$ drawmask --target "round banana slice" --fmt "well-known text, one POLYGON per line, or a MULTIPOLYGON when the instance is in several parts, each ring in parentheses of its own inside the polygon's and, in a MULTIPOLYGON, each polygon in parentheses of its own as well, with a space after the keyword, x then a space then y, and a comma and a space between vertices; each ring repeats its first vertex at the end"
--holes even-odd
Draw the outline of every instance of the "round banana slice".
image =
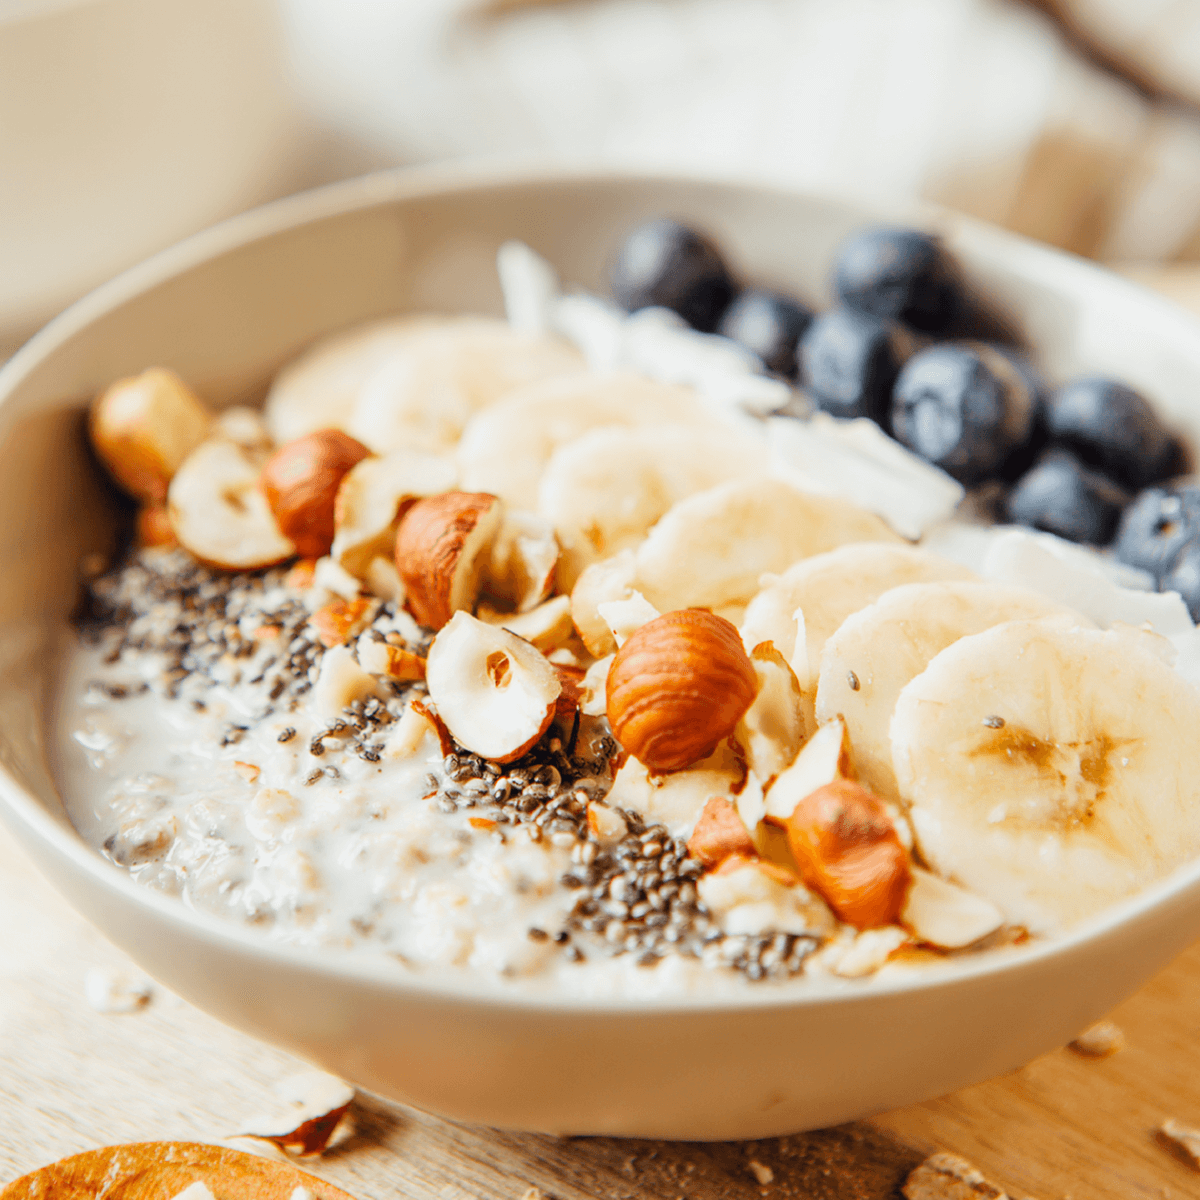
POLYGON ((446 454, 454 450, 470 417, 512 390, 536 380, 579 371, 583 363, 580 354, 565 342, 517 333, 504 322, 479 319, 455 323, 414 333, 365 380, 358 393, 346 430, 378 454, 408 448, 446 454))
POLYGON ((1139 890, 1200 852, 1200 694, 1139 639, 1122 632, 1063 628, 1055 622, 1009 622, 959 640, 941 652, 900 693, 891 724, 894 767, 901 795, 908 801, 918 848, 932 869, 996 903, 1007 918, 1036 932, 1053 933, 1139 890))
POLYGON ((1070 624, 1091 627, 1089 619, 1030 590, 990 583, 949 579, 943 582, 909 583, 886 592, 873 603, 850 615, 827 641, 821 655, 816 694, 816 718, 823 723, 841 715, 848 730, 860 779, 875 793, 893 800, 899 796, 892 764, 890 725, 898 696, 905 685, 924 670, 935 655, 959 639, 1008 621, 1058 617, 1070 624))
POLYGON ((765 452, 761 445, 735 429, 718 429, 695 425, 665 424, 630 428, 622 426, 597 428, 555 450, 544 471, 539 488, 538 511, 554 523, 563 551, 558 568, 559 587, 570 589, 586 567, 640 542, 653 524, 679 500, 728 480, 752 477, 765 469, 765 452))
POLYGON ((837 498, 803 491, 773 479, 727 482, 685 498, 667 511, 636 550, 636 586, 662 612, 693 606, 714 608, 746 604, 758 593, 760 576, 767 572, 780 572, 799 560, 851 542, 902 542, 880 517, 837 498))
POLYGON ((264 404, 264 415, 271 437, 280 445, 325 428, 345 428, 351 416, 357 396, 365 381, 417 334, 448 325, 492 324, 475 318, 462 318, 409 315, 379 321, 322 339, 283 369, 275 378, 264 404))
POLYGON ((974 578, 971 570, 919 548, 901 544, 856 543, 847 545, 800 560, 769 584, 749 604, 743 624, 743 637, 750 645, 770 638, 791 664, 803 689, 814 690, 823 646, 848 617, 896 586, 916 582, 974 578))
POLYGON ((695 423, 698 419, 698 399, 690 389, 629 374, 576 373, 535 383, 513 392, 468 421, 457 454, 464 489, 497 495, 513 508, 536 510, 541 473, 555 449, 600 426, 633 426, 658 423, 695 423))

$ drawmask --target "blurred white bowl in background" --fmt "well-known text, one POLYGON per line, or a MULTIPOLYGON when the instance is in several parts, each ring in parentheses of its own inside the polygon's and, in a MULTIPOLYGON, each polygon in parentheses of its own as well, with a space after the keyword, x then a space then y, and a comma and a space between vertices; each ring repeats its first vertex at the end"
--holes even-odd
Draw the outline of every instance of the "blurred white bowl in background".
POLYGON ((294 187, 301 153, 300 124, 291 97, 274 0, 0 0, 0 333, 0 358, 58 309, 115 272, 196 229, 294 187))

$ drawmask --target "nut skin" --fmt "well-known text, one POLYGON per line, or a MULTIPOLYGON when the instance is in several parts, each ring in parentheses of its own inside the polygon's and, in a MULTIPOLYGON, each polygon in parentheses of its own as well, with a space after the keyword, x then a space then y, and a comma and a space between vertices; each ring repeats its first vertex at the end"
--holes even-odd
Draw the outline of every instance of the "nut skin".
POLYGON ((862 929, 898 923, 912 879, 909 858, 881 799, 856 782, 837 779, 802 798, 787 822, 788 842, 805 883, 823 897, 839 919, 862 929))
POLYGON ((721 740, 729 736, 754 699, 758 688, 758 676, 735 627, 728 621, 703 609, 687 609, 664 614, 638 629, 618 651, 608 675, 606 689, 608 721, 622 747, 653 771, 668 772, 682 769, 710 755, 721 740))
POLYGON ((339 430, 324 429, 295 440, 279 448, 263 465, 259 484, 282 533, 293 542, 302 557, 318 558, 328 553, 333 541, 335 529, 334 512, 337 492, 343 478, 351 468, 371 453, 365 445, 339 430))
POLYGON ((448 492, 418 500, 407 509, 396 533, 395 565, 405 586, 410 610, 420 624, 439 631, 459 609, 473 610, 478 591, 482 563, 478 561, 479 551, 494 541, 502 516, 502 504, 496 496, 485 493, 448 492))

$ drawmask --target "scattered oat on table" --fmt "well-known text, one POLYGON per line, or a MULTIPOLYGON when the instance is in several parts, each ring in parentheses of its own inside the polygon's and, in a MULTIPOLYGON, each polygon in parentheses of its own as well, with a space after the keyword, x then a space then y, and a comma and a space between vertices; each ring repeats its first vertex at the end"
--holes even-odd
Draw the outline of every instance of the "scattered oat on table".
POLYGON ((1196 1169, 1200 1170, 1200 1129, 1186 1126, 1172 1118, 1164 1121, 1159 1130, 1160 1135, 1182 1152, 1196 1169))
POLYGON ((750 1159, 748 1163, 748 1167, 756 1179, 759 1185, 764 1187, 774 1181, 774 1172, 770 1167, 754 1159, 750 1159))
POLYGON ((1088 1028, 1069 1044, 1070 1049, 1086 1057, 1101 1058, 1107 1057, 1125 1048, 1126 1044, 1125 1036, 1120 1027, 1110 1020, 1101 1020, 1088 1028))
POLYGON ((154 995, 154 987, 150 980, 143 976, 111 968, 91 968, 84 976, 84 992, 88 1003, 95 1011, 106 1014, 118 1014, 135 1012, 147 1006, 154 995))
POLYGON ((953 1153, 941 1152, 928 1157, 910 1173, 901 1189, 907 1200, 1009 1200, 1007 1194, 1000 1188, 986 1180, 982 1173, 967 1160, 953 1153))

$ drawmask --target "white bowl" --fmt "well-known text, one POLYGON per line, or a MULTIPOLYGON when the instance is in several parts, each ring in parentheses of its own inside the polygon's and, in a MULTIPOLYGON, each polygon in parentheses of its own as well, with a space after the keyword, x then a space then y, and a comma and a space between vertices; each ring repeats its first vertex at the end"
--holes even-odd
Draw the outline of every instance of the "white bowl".
MULTIPOLYGON (((744 272, 820 301, 834 246, 848 232, 873 216, 834 200, 760 188, 670 179, 581 175, 472 177, 440 173, 378 175, 289 200, 228 222, 163 254, 87 297, 36 337, 0 374, 0 814, 55 886, 160 981, 228 1023, 294 1051, 372 1091, 458 1119, 520 1129, 694 1139, 755 1138, 837 1123, 923 1099, 1011 1069, 1064 1042, 1131 993, 1200 933, 1200 863, 1063 937, 1011 951, 958 958, 923 977, 832 985, 752 988, 744 999, 629 1002, 515 998, 495 983, 455 986, 398 978, 395 967, 366 958, 288 949, 135 884, 84 844, 68 822, 45 761, 49 641, 72 605, 78 557, 107 543, 113 520, 84 448, 80 409, 91 393, 115 377, 154 362, 172 366, 220 403, 258 396, 274 369, 319 334, 400 309, 499 310, 493 255, 502 240, 522 237, 557 265, 567 280, 602 288, 604 264, 625 230, 651 214, 671 213, 711 230, 744 272)), ((1084 367, 1113 372, 1148 391, 1192 438, 1200 430, 1200 329, 1181 310, 1095 267, 966 220, 925 212, 916 218, 941 229, 973 276, 1022 317, 1042 361, 1054 377, 1084 367)))

